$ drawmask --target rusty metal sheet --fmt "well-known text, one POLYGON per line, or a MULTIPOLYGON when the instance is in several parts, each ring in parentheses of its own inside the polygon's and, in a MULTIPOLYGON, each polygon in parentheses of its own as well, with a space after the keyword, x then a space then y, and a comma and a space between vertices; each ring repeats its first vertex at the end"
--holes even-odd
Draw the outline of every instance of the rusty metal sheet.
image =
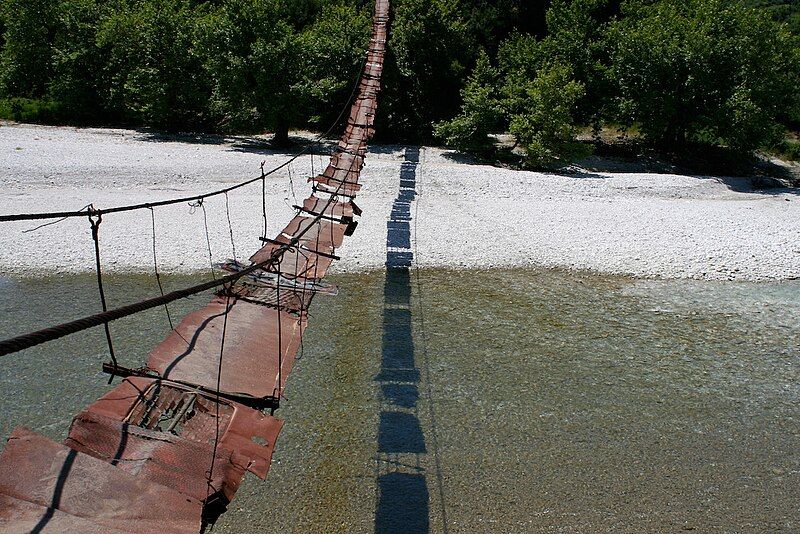
MULTIPOLYGON (((317 254, 315 250, 309 250, 296 246, 288 251, 283 253, 281 263, 266 268, 267 272, 279 273, 288 279, 293 280, 300 278, 307 279, 320 279, 324 277, 333 262, 332 258, 317 254)), ((270 258, 282 245, 270 243, 266 245, 252 258, 257 264, 260 257, 270 258)))
MULTIPOLYGON (((303 207, 306 211, 313 213, 335 218, 352 217, 354 216, 353 202, 342 202, 325 200, 312 195, 304 200, 303 207)), ((349 155, 349 157, 354 157, 349 155)))
POLYGON ((0 533, 9 533, 34 532, 45 534, 79 533, 84 534, 107 534, 128 533, 131 531, 114 528, 112 521, 107 524, 100 523, 66 513, 60 510, 22 500, 6 495, 0 494, 0 533))
POLYGON ((233 296, 257 304, 279 308, 296 314, 305 313, 310 307, 316 293, 313 289, 305 288, 305 284, 299 288, 289 283, 284 283, 279 286, 277 282, 263 280, 263 277, 247 276, 238 281, 231 287, 226 290, 222 290, 217 294, 233 296))
POLYGON ((364 166, 364 156, 340 152, 336 152, 331 156, 330 165, 336 168, 361 171, 364 166))
POLYGON ((321 173, 327 176, 331 176, 331 170, 343 171, 348 173, 354 175, 356 180, 358 180, 358 176, 364 166, 364 159, 350 154, 346 155, 349 157, 342 157, 335 153, 331 158, 330 162, 326 168, 328 172, 321 173))
POLYGON ((65 444, 71 448, 112 464, 138 478, 168 487, 202 502, 211 495, 222 494, 229 503, 238 489, 248 465, 248 459, 234 451, 219 448, 215 456, 212 444, 215 436, 212 429, 205 443, 195 442, 167 432, 153 431, 87 411, 80 414, 74 419, 65 444), (213 460, 213 470, 209 470, 213 460))
POLYGON ((360 187, 358 183, 360 176, 360 170, 329 164, 321 175, 316 176, 315 178, 309 179, 309 182, 325 183, 328 185, 335 185, 342 184, 354 188, 354 193, 359 191, 360 187))
POLYGON ((14 498, 50 508, 117 529, 147 533, 178 532, 200 532, 201 503, 172 489, 135 477, 112 465, 54 442, 27 429, 17 427, 11 435, 0 457, 0 493, 14 498))
POLYGON ((319 247, 326 247, 339 248, 342 244, 347 225, 323 219, 316 221, 310 217, 296 216, 287 226, 282 232, 288 236, 296 236, 303 232, 303 240, 320 245, 313 248, 317 250, 324 250, 319 247))
POLYGON ((358 177, 358 173, 351 174, 346 171, 337 170, 330 167, 325 172, 333 176, 320 175, 313 178, 309 178, 308 182, 313 182, 316 186, 318 190, 323 189, 327 192, 346 196, 353 197, 361 190, 362 186, 355 181, 358 177))
POLYGON ((368 63, 366 67, 366 72, 367 76, 374 77, 372 78, 378 79, 381 77, 383 69, 382 63, 368 63))
POLYGON ((372 100, 366 100, 364 104, 357 107, 354 107, 348 119, 348 123, 359 125, 370 126, 374 123, 376 106, 371 105, 372 100))
POLYGON ((366 154, 367 149, 366 142, 362 139, 352 139, 348 136, 339 141, 337 147, 340 151, 358 155, 363 156, 366 154))
POLYGON ((223 357, 223 371, 220 377, 220 390, 227 394, 246 395, 257 398, 273 397, 281 390, 291 371, 306 321, 289 313, 239 300, 231 300, 231 307, 226 309, 226 298, 216 297, 204 308, 187 315, 165 341, 156 347, 149 356, 146 367, 159 373, 162 378, 194 384, 213 390, 217 387, 218 369, 223 326, 227 309, 227 328, 223 357), (283 367, 279 373, 279 354, 283 367))
POLYGON ((366 146, 366 141, 370 138, 374 129, 371 127, 361 126, 353 124, 347 124, 346 131, 348 135, 349 142, 352 143, 357 140, 366 146))
POLYGON ((357 183, 360 176, 361 167, 357 164, 355 159, 348 162, 345 158, 341 158, 343 164, 340 164, 332 158, 331 163, 326 168, 322 175, 329 178, 334 178, 345 181, 357 183))
MULTIPOLYGON (((238 403, 220 399, 220 447, 235 452, 247 458, 247 469, 263 479, 267 474, 276 441, 284 421, 238 403)), ((123 423, 156 431, 161 408, 153 407, 153 391, 158 387, 161 393, 166 389, 184 394, 188 393, 199 394, 191 388, 154 379, 141 377, 128 377, 114 389, 99 399, 85 410, 84 414, 89 413, 123 423), (149 421, 144 420, 143 412, 146 408, 150 410, 149 421)), ((180 425, 179 437, 201 444, 207 444, 216 436, 215 416, 217 411, 211 412, 207 407, 203 410, 199 409, 180 425)), ((207 402, 215 402, 215 396, 208 394, 201 394, 207 402)))

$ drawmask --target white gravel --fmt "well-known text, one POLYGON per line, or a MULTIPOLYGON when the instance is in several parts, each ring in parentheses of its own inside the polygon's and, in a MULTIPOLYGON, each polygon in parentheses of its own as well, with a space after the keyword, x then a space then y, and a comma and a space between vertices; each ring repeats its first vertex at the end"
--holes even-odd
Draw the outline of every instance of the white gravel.
MULTIPOLYGON (((456 162, 445 150, 424 147, 417 170, 418 205, 413 207, 418 262, 421 266, 476 267, 540 266, 585 269, 647 277, 737 280, 780 280, 800 277, 800 190, 748 191, 747 180, 665 174, 616 172, 563 175, 508 170, 456 162)), ((245 139, 165 140, 145 132, 14 125, 0 125, 0 214, 79 209, 90 203, 100 208, 215 190, 257 175, 262 160, 268 169, 285 161, 288 155, 272 153, 245 139)), ((0 225, 0 272, 15 275, 93 270, 93 249, 87 219, 73 219, 23 234, 37 223, 7 223, 0 225)), ((364 188, 357 202, 365 210, 358 231, 343 247, 337 270, 364 270, 383 267, 386 253, 386 223, 399 188, 400 165, 404 160, 404 147, 378 146, 370 152, 363 175, 364 188)), ((191 271, 209 266, 201 211, 183 205, 156 209, 158 260, 161 271, 191 271)), ((150 211, 107 215, 100 228, 104 268, 108 271, 151 271, 153 266, 150 211)), ((260 184, 231 193, 229 200, 237 253, 240 259, 257 249, 262 225, 260 184)), ((274 235, 292 217, 293 196, 284 170, 267 179, 269 234, 274 235)), ((223 196, 206 201, 214 261, 233 256, 223 196)), ((305 156, 291 166, 297 198, 304 198, 310 189, 304 178, 311 173, 311 157, 305 156)), ((318 155, 314 167, 324 162, 318 155)))

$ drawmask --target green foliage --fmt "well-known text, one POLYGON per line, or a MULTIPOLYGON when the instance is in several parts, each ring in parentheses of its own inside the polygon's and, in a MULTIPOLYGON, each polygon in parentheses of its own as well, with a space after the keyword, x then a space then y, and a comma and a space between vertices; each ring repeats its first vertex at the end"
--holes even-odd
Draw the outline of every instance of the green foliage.
POLYGON ((800 35, 800 4, 795 0, 745 0, 744 3, 751 7, 762 9, 771 16, 774 20, 786 23, 790 30, 796 35, 800 35))
POLYGON ((290 125, 318 124, 334 119, 349 95, 369 37, 371 5, 360 1, 281 0, 0 0, 0 97, 6 98, 6 116, 53 117, 52 108, 58 107, 58 116, 73 122, 109 121, 148 125, 170 130, 182 128, 245 131, 269 129, 285 133, 290 125))
POLYGON ((101 95, 108 109, 133 122, 149 124, 160 128, 173 129, 185 126, 195 127, 202 125, 205 118, 205 107, 210 89, 203 69, 202 53, 195 45, 199 13, 189 0, 144 0, 127 5, 122 4, 101 22, 97 36, 97 46, 108 55, 102 73, 101 95))
POLYGON ((51 48, 52 54, 51 66, 52 74, 47 87, 48 97, 53 101, 58 102, 63 115, 79 122, 89 122, 96 113, 100 96, 97 91, 101 81, 100 76, 105 64, 106 57, 97 45, 98 29, 101 22, 109 13, 113 3, 94 0, 62 0, 59 4, 57 12, 58 29, 54 35, 51 48))
POLYGON ((48 124, 60 122, 64 119, 64 114, 60 104, 56 102, 36 99, 18 98, 0 99, 0 119, 31 123, 43 123, 48 124))
POLYGON ((57 0, 2 0, 1 7, 5 23, 4 45, 0 55, 0 94, 11 97, 39 98, 43 96, 48 82, 52 77, 51 60, 52 56, 51 43, 55 28, 57 0))
POLYGON ((735 3, 718 0, 665 0, 647 5, 631 2, 626 5, 626 17, 615 24, 609 35, 612 60, 612 74, 617 84, 621 119, 637 123, 648 137, 660 143, 673 145, 691 141, 722 143, 741 149, 748 149, 772 142, 781 131, 780 121, 786 119, 786 111, 797 107, 800 66, 797 43, 785 29, 778 27, 764 15, 735 3))
POLYGON ((793 161, 800 162, 800 141, 793 141, 784 140, 779 146, 779 153, 785 158, 793 161))
POLYGON ((498 71, 491 66, 489 58, 485 52, 481 51, 477 64, 461 93, 463 104, 461 113, 450 121, 445 121, 435 125, 435 135, 444 141, 446 145, 461 151, 487 155, 493 150, 494 142, 487 136, 501 123, 502 109, 497 95, 498 71))
POLYGON ((559 160, 568 161, 588 154, 585 147, 575 141, 575 116, 580 99, 585 96, 585 86, 580 82, 574 80, 570 68, 564 65, 555 64, 539 71, 534 79, 526 84, 523 98, 520 103, 520 111, 511 117, 510 129, 526 152, 525 163, 531 167, 541 167, 559 160))
MULTIPOLYGON (((529 166, 570 159, 581 152, 572 140, 576 127, 606 123, 636 125, 649 140, 663 144, 694 142, 721 144, 744 150, 759 146, 774 146, 786 127, 800 124, 800 47, 796 36, 800 5, 791 0, 576 0, 393 0, 394 16, 386 64, 378 130, 385 140, 427 141, 433 132, 455 149, 488 155, 495 149, 489 134, 509 129, 527 151, 529 166)), ((366 0, 0 0, 0 115, 29 121, 142 124, 173 130, 183 128, 232 131, 275 131, 278 142, 287 139, 290 126, 327 127, 349 98, 368 39, 373 2, 366 0)))
POLYGON ((608 115, 612 90, 610 86, 608 74, 608 50, 605 38, 608 26, 614 16, 619 15, 620 5, 619 0, 553 0, 551 8, 547 11, 548 35, 542 42, 542 55, 550 61, 570 66, 574 78, 586 87, 585 96, 578 103, 577 119, 583 123, 597 123, 608 115))
POLYGON ((414 122, 421 127, 417 135, 424 135, 430 124, 454 115, 458 109, 458 100, 452 97, 458 94, 475 55, 475 43, 467 29, 460 0, 399 0, 396 4, 391 43, 392 51, 396 57, 397 65, 410 99, 409 106, 414 122))
POLYGON ((363 62, 363 51, 368 44, 371 26, 369 12, 347 4, 335 4, 324 7, 314 23, 305 29, 300 35, 300 43, 303 54, 301 69, 301 82, 299 88, 302 92, 310 121, 319 127, 326 127, 337 118, 340 111, 349 99, 354 81, 359 76, 359 69, 363 62))
POLYGON ((369 19, 364 13, 351 5, 337 4, 327 6, 319 13, 315 22, 298 33, 283 17, 284 4, 275 0, 230 0, 204 24, 203 47, 206 51, 205 67, 214 83, 210 106, 225 130, 255 130, 266 128, 276 132, 285 141, 289 125, 322 120, 321 114, 330 113, 330 107, 341 108, 355 79, 369 35, 369 19))
POLYGON ((276 0, 230 0, 204 24, 202 47, 207 50, 205 67, 214 83, 211 107, 225 130, 255 130, 261 128, 284 129, 284 125, 279 123, 286 113, 286 126, 297 111, 300 56, 298 39, 293 29, 281 16, 281 4, 276 0))

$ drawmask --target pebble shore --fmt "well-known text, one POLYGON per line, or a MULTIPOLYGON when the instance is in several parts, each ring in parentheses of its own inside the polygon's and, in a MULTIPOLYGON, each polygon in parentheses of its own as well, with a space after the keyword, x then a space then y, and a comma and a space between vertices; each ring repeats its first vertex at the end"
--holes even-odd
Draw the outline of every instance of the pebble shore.
MULTIPOLYGON (((421 148, 417 165, 417 196, 414 206, 416 259, 422 267, 477 268, 535 266, 581 269, 648 278, 773 281, 800 278, 800 189, 754 190, 747 179, 659 173, 580 171, 564 174, 519 171, 467 163, 451 152, 436 148, 421 148)), ((135 130, 87 129, 12 124, 0 126, 0 194, 4 200, 0 213, 78 210, 91 203, 98 208, 179 197, 219 189, 258 175, 262 160, 267 169, 285 162, 289 155, 269 150, 262 141, 244 138, 168 137, 135 130)), ((93 270, 93 250, 88 219, 70 219, 32 231, 38 223, 5 223, 0 234, 0 273, 19 276, 93 270)), ((373 146, 362 175, 364 187, 357 200, 364 213, 355 236, 345 242, 336 270, 360 272, 384 267, 387 226, 407 148, 398 146, 373 146)), ((161 272, 188 272, 208 267, 209 262, 202 210, 184 204, 155 209, 157 261, 161 272)), ((153 270, 152 221, 149 209, 105 216, 100 229, 104 270, 119 272, 148 272, 153 270)), ((274 236, 293 215, 292 205, 310 193, 306 178, 328 162, 324 156, 302 156, 288 168, 266 179, 268 233, 274 236)), ((263 228, 261 182, 231 193, 228 198, 236 257, 241 260, 257 249, 263 228)), ((224 196, 205 201, 213 261, 234 257, 224 196)))

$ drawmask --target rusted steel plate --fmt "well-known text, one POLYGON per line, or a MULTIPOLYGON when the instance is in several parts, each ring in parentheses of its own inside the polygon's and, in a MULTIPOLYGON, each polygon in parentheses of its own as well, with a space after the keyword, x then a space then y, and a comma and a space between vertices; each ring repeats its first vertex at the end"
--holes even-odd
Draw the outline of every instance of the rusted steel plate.
POLYGON ((330 165, 336 168, 352 170, 360 172, 364 166, 364 156, 360 155, 350 154, 342 152, 338 152, 331 155, 330 165))
POLYGON ((146 533, 179 532, 200 532, 201 503, 172 489, 135 477, 112 465, 54 442, 27 429, 17 427, 11 435, 0 457, 0 493, 39 505, 53 508, 69 514, 117 529, 146 533))
POLYGON ((240 280, 225 292, 220 292, 221 295, 230 295, 253 303, 277 308, 294 313, 304 313, 308 310, 316 292, 309 289, 297 289, 286 282, 279 287, 277 283, 267 284, 263 282, 245 277, 240 280))
MULTIPOLYGON (((295 247, 283 254, 281 262, 277 265, 266 269, 269 272, 279 273, 283 276, 291 280, 300 278, 317 280, 325 276, 333 261, 332 258, 320 255, 313 250, 309 250, 299 247, 295 247)), ((281 246, 276 244, 266 244, 257 254, 254 258, 259 255, 263 255, 268 258, 277 251, 281 246)))
POLYGON ((344 152, 357 155, 364 156, 366 153, 367 148, 365 140, 361 139, 351 139, 349 136, 339 141, 338 146, 337 144, 338 149, 344 152))
POLYGON ((313 191, 316 193, 324 193, 348 198, 352 199, 356 197, 357 192, 345 187, 341 187, 319 182, 313 179, 314 183, 313 191))
POLYGON ((328 177, 335 177, 349 181, 357 182, 359 178, 361 169, 363 164, 359 165, 357 159, 348 160, 347 158, 337 158, 335 162, 333 158, 331 162, 326 168, 322 175, 328 177))
POLYGON ((305 322, 289 313, 232 298, 228 309, 227 299, 216 297, 204 308, 187 315, 166 340, 156 347, 148 358, 147 367, 160 373, 162 378, 190 383, 215 390, 217 386, 219 360, 223 329, 227 309, 227 327, 222 363, 223 372, 219 378, 221 391, 232 394, 242 394, 258 398, 272 397, 282 388, 292 368, 305 322), (281 384, 278 383, 278 360, 282 360, 281 384))
POLYGON ((349 217, 353 217, 354 213, 353 202, 348 202, 328 201, 315 196, 311 196, 303 201, 303 208, 308 212, 336 218, 349 217))
MULTIPOLYGON (((283 234, 278 235, 274 240, 270 240, 272 244, 284 245, 288 245, 292 248, 300 247, 301 249, 313 252, 321 252, 325 254, 335 254, 335 249, 329 232, 323 233, 317 228, 312 228, 300 237, 290 237, 283 234)), ((256 253, 259 257, 269 258, 270 254, 266 253, 264 247, 256 253)), ((270 286, 276 286, 277 284, 273 282, 270 286)), ((254 259, 253 263, 258 263, 254 259)))
POLYGON ((322 186, 326 191, 330 190, 330 192, 349 196, 353 197, 361 190, 362 186, 353 180, 358 179, 358 173, 350 174, 345 171, 330 168, 324 172, 330 172, 332 176, 320 175, 310 179, 307 181, 315 183, 318 186, 322 186))
POLYGON ((378 79, 382 76, 383 67, 381 63, 367 63, 366 73, 368 77, 369 76, 378 79))
POLYGON ((34 532, 45 534, 62 534, 68 532, 86 534, 106 534, 129 533, 132 531, 116 529, 111 521, 108 525, 100 523, 66 513, 60 510, 0 494, 0 533, 11 533, 34 532))
POLYGON ((317 221, 310 217, 297 216, 291 221, 283 231, 286 236, 298 236, 302 231, 304 240, 320 244, 315 250, 324 250, 319 247, 325 247, 340 248, 343 242, 344 234, 346 229, 346 225, 335 222, 322 219, 317 221))
POLYGON ((220 494, 229 502, 233 499, 248 466, 248 459, 234 451, 219 448, 215 456, 213 449, 214 432, 208 435, 205 443, 194 442, 167 432, 157 432, 89 412, 84 412, 75 418, 65 443, 69 447, 114 465, 138 478, 169 487, 199 501, 203 501, 213 495, 220 494))
MULTIPOLYGON (((143 377, 131 377, 125 379, 121 384, 88 407, 84 413, 90 413, 126 424, 157 431, 163 414, 169 398, 164 392, 177 393, 185 398, 187 394, 199 394, 196 390, 183 386, 143 377), (154 394, 159 387, 157 399, 154 394)), ((237 452, 247 458, 247 470, 262 478, 266 476, 276 441, 284 421, 238 403, 220 399, 220 447, 237 452)), ((216 410, 210 410, 208 404, 217 401, 213 395, 200 394, 204 400, 203 404, 194 403, 187 419, 180 424, 179 434, 181 438, 201 444, 208 444, 216 435, 216 410)))
POLYGON ((352 124, 371 126, 374 122, 376 106, 367 104, 371 101, 367 100, 365 104, 354 108, 353 109, 347 121, 352 124))
POLYGON ((359 170, 353 170, 346 168, 341 168, 333 165, 329 165, 322 174, 308 180, 310 182, 324 183, 327 185, 337 185, 340 183, 353 189, 352 193, 357 193, 360 189, 358 182, 360 175, 359 170))

